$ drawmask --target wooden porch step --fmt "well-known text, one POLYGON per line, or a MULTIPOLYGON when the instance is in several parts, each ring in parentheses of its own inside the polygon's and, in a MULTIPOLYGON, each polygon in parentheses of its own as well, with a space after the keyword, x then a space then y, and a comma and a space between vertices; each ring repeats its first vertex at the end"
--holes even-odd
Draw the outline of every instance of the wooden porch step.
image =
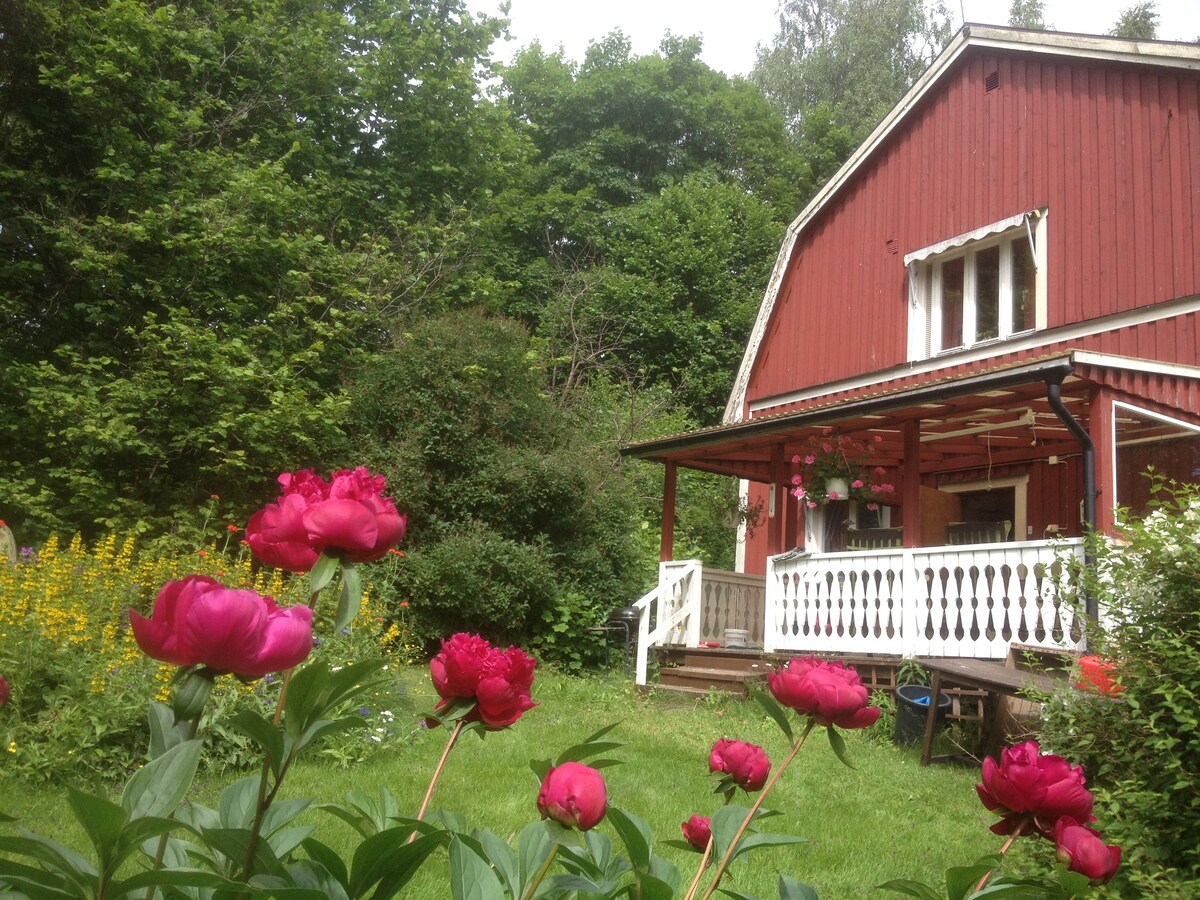
POLYGON ((659 669, 659 686, 666 689, 679 690, 689 693, 706 694, 711 690, 731 694, 742 697, 748 696, 747 681, 756 681, 765 676, 752 671, 738 671, 722 668, 691 666, 675 666, 659 669))
POLYGON ((751 674, 765 674, 772 666, 764 659, 761 649, 698 648, 666 647, 658 649, 658 657, 660 665, 690 667, 713 669, 751 674))

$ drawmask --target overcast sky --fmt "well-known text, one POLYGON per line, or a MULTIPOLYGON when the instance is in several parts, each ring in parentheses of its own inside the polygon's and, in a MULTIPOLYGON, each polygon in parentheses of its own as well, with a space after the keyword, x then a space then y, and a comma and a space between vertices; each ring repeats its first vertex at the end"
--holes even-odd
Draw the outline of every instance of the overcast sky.
MULTIPOLYGON (((666 31, 680 36, 701 35, 703 42, 702 59, 714 68, 730 74, 747 74, 753 64, 758 43, 768 43, 777 29, 777 0, 573 0, 511 0, 511 44, 497 48, 497 58, 508 62, 517 49, 538 40, 548 52, 562 45, 570 59, 581 60, 589 43, 618 28, 631 40, 635 55, 654 52, 666 31)), ((1109 31, 1123 9, 1132 6, 1136 0, 1045 0, 1046 20, 1055 30, 1099 34, 1109 31)), ((1159 39, 1192 41, 1200 36, 1200 0, 1159 0, 1159 39)), ((963 22, 1006 24, 1010 0, 945 0, 958 28, 963 22)), ((500 0, 468 0, 468 6, 477 12, 497 13, 500 0)))

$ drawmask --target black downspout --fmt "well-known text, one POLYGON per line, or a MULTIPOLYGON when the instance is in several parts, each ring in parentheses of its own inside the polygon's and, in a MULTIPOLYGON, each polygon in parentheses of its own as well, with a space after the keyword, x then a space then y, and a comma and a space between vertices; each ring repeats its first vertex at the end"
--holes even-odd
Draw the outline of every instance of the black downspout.
MULTIPOLYGON (((1061 396, 1062 375, 1058 375, 1054 380, 1046 380, 1048 403, 1059 419, 1081 444, 1084 488, 1084 503, 1083 512, 1085 536, 1089 538, 1095 527, 1098 491, 1096 481, 1095 446, 1089 434, 1072 415, 1063 402, 1061 396)), ((1098 616, 1098 604, 1090 592, 1085 595, 1085 611, 1094 622, 1098 616)), ((1094 567, 1095 559, 1089 542, 1085 546, 1084 564, 1090 570, 1094 567)))

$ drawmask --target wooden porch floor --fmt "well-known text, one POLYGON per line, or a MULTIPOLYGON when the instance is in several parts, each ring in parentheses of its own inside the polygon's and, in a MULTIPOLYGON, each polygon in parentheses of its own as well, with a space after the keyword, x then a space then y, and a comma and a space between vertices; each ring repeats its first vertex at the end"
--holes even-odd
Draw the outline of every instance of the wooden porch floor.
MULTIPOLYGON (((748 685, 761 684, 765 688, 767 674, 791 658, 817 655, 853 666, 868 689, 884 691, 894 698, 898 672, 903 660, 900 656, 807 654, 780 652, 769 653, 759 649, 661 647, 656 649, 658 664, 658 689, 701 698, 714 691, 748 698, 748 685)), ((952 707, 945 718, 976 726, 980 726, 988 715, 988 692, 948 683, 943 692, 951 697, 952 707)))

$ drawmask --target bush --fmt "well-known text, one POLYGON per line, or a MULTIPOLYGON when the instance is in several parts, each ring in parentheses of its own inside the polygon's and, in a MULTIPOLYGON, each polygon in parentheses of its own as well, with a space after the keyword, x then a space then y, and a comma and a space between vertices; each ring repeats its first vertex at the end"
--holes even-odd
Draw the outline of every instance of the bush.
POLYGON ((1157 508, 1142 520, 1120 520, 1121 542, 1097 539, 1091 543, 1098 564, 1087 585, 1106 614, 1106 632, 1092 637, 1093 648, 1100 647, 1114 658, 1122 691, 1118 702, 1079 692, 1058 699, 1048 707, 1045 735, 1054 750, 1079 761, 1087 772, 1113 839, 1125 846, 1134 864, 1124 870, 1145 870, 1134 892, 1155 897, 1195 896, 1200 883, 1200 767, 1200 495, 1195 487, 1177 488, 1156 480, 1157 508), (1167 885, 1182 880, 1194 882, 1183 894, 1165 893, 1167 885), (1169 868, 1177 871, 1173 877, 1162 877, 1169 868))
POLYGON ((416 323, 385 358, 356 372, 348 427, 364 465, 387 476, 390 490, 409 516, 405 559, 392 561, 377 582, 382 600, 395 620, 406 601, 410 629, 430 650, 441 636, 459 631, 478 632, 497 642, 517 642, 535 649, 544 660, 573 668, 600 657, 598 637, 586 631, 642 592, 641 554, 635 537, 636 497, 624 479, 611 422, 620 408, 616 401, 555 402, 527 331, 517 322, 461 311, 416 323))
POLYGON ((432 645, 436 639, 462 630, 482 634, 497 643, 519 643, 539 629, 543 615, 555 597, 555 574, 546 553, 538 545, 514 542, 482 523, 467 526, 430 545, 408 551, 404 565, 398 568, 391 589, 408 601, 415 632, 432 645))

